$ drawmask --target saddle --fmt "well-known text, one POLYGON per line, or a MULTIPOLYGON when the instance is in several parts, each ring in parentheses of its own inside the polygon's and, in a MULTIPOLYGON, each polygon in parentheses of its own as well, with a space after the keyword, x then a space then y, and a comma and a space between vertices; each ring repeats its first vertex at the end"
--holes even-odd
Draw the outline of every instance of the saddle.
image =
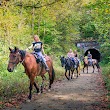
MULTIPOLYGON (((37 63, 39 63, 41 68, 45 68, 45 65, 41 56, 40 56, 35 53, 31 53, 33 54, 35 58, 37 63)), ((48 56, 44 56, 44 57, 46 61, 46 62, 50 60, 48 56)))
POLYGON ((35 58, 37 63, 41 62, 42 63, 43 62, 42 58, 38 55, 34 53, 33 54, 35 58))
POLYGON ((43 62, 42 58, 38 55, 36 53, 32 53, 34 56, 36 60, 36 64, 37 62, 40 66, 38 74, 39 76, 41 73, 43 68, 45 68, 45 64, 43 62))
POLYGON ((76 60, 78 59, 74 57, 74 58, 71 59, 70 57, 70 60, 72 64, 72 66, 73 64, 75 68, 77 68, 79 64, 78 60, 76 60))

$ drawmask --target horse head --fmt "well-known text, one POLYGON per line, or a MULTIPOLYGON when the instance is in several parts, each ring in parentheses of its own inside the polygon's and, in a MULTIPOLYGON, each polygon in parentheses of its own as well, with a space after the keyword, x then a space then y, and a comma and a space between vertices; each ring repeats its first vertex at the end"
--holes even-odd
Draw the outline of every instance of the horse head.
POLYGON ((65 58, 65 66, 68 68, 72 68, 70 67, 74 66, 75 62, 73 62, 71 58, 65 58))
POLYGON ((9 61, 7 69, 9 72, 13 72, 14 68, 16 67, 19 62, 21 62, 22 58, 21 60, 21 55, 18 48, 16 47, 13 49, 9 48, 10 52, 9 59, 9 61))
POLYGON ((64 56, 60 56, 61 66, 64 67, 65 63, 65 57, 64 56))

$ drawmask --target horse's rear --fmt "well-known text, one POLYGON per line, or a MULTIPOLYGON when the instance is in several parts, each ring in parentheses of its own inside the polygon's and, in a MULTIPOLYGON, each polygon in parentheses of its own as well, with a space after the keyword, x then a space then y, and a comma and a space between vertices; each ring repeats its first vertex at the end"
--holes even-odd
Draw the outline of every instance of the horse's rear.
MULTIPOLYGON (((98 72, 100 72, 100 68, 99 63, 97 59, 92 59, 92 64, 91 65, 93 68, 93 72, 94 74, 95 66, 95 64, 98 70, 98 72)), ((83 72, 84 72, 84 68, 87 67, 87 74, 88 72, 88 67, 89 65, 90 67, 89 62, 87 58, 84 58, 83 62, 84 62, 83 72)))
POLYGON ((99 73, 100 71, 100 67, 99 63, 97 59, 92 59, 93 65, 97 65, 96 66, 98 70, 99 73))
MULTIPOLYGON (((52 82, 53 83, 55 76, 55 74, 53 66, 53 62, 50 56, 45 56, 46 62, 49 68, 48 75, 49 73, 49 81, 50 79, 49 90, 51 87, 52 82)), ((45 68, 44 67, 41 73, 41 76, 45 74, 46 72, 45 68)))
MULTIPOLYGON (((23 65, 24 65, 26 73, 27 74, 29 78, 31 83, 33 84, 34 82, 35 77, 40 76, 42 77, 41 92, 43 92, 44 83, 45 77, 45 73, 47 73, 46 69, 45 71, 45 66, 42 65, 44 64, 40 62, 38 63, 37 64, 36 59, 33 54, 27 53, 25 58, 24 61, 23 65)), ((46 61, 46 62, 49 68, 48 75, 49 73, 49 89, 51 89, 51 86, 54 80, 55 76, 55 72, 54 72, 52 59, 48 56, 45 57, 46 61)))

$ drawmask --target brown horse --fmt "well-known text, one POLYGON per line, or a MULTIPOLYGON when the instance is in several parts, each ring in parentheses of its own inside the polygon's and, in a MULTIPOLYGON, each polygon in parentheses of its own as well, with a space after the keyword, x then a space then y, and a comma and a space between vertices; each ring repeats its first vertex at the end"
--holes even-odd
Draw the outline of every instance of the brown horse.
MULTIPOLYGON (((30 90, 28 98, 31 99, 32 97, 32 89, 33 85, 34 85, 37 91, 38 94, 39 92, 39 88, 37 84, 35 82, 35 77, 40 76, 42 77, 42 79, 41 92, 43 92, 43 85, 45 78, 44 73, 45 75, 46 71, 44 67, 41 62, 37 63, 36 60, 36 59, 33 54, 27 52, 22 50, 19 50, 19 49, 15 47, 14 49, 9 48, 10 52, 9 59, 9 63, 7 69, 9 72, 13 72, 14 68, 16 67, 18 63, 22 63, 23 67, 24 65, 25 71, 27 75, 30 80, 30 85, 29 90, 30 90)), ((49 77, 49 89, 51 88, 51 84, 53 83, 55 76, 55 75, 53 67, 52 59, 48 56, 46 56, 46 61, 49 68, 49 73, 48 71, 49 77)))
MULTIPOLYGON (((98 72, 100 72, 100 68, 99 63, 97 60, 98 59, 92 59, 92 65, 91 65, 93 68, 93 72, 94 74, 95 66, 95 64, 98 70, 98 72)), ((88 59, 85 57, 83 60, 84 67, 83 68, 83 73, 84 71, 85 66, 86 68, 87 66, 87 74, 88 72, 88 67, 90 66, 89 63, 88 59)))

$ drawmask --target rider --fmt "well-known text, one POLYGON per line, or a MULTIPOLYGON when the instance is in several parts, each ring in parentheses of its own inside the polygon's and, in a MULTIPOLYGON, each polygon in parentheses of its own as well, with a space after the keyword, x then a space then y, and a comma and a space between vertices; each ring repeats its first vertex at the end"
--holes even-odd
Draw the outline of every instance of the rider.
POLYGON ((89 64, 92 65, 92 55, 89 50, 87 56, 89 64))
POLYGON ((78 53, 77 50, 74 50, 74 53, 75 61, 79 63, 77 64, 80 64, 80 61, 78 57, 78 53))
POLYGON ((71 48, 67 54, 67 57, 70 58, 74 57, 74 53, 73 52, 71 48))
POLYGON ((40 40, 39 36, 38 35, 34 35, 34 42, 32 42, 31 46, 26 49, 26 51, 30 49, 33 49, 35 53, 41 57, 43 61, 43 62, 45 65, 46 72, 47 71, 49 71, 49 69, 45 59, 43 55, 45 55, 44 49, 43 48, 43 44, 40 40))
POLYGON ((77 50, 74 50, 74 56, 77 57, 78 57, 78 55, 77 50))
POLYGON ((75 63, 74 68, 76 68, 77 67, 75 61, 75 56, 72 50, 71 48, 67 54, 68 59, 69 58, 75 63))

